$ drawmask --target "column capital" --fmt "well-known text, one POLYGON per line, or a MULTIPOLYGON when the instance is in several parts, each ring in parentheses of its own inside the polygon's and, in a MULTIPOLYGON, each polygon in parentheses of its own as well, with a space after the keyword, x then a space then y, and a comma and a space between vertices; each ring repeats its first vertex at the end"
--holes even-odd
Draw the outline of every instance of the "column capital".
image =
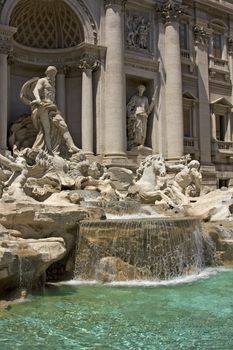
POLYGON ((92 70, 92 71, 97 69, 100 63, 98 59, 94 56, 86 53, 81 57, 78 65, 79 69, 84 70, 92 70))
POLYGON ((179 20, 181 15, 184 13, 187 6, 182 5, 180 0, 166 0, 159 4, 158 4, 156 8, 162 19, 165 24, 169 24, 172 22, 180 21, 179 20))
POLYGON ((67 75, 70 73, 70 67, 65 65, 59 65, 58 67, 57 65, 57 69, 58 73, 56 74, 61 74, 66 76, 67 75))
POLYGON ((125 5, 128 0, 104 0, 105 9, 106 8, 110 7, 114 5, 120 6, 123 10, 125 7, 125 5))
POLYGON ((17 30, 16 28, 0 24, 0 53, 8 55, 13 49, 13 36, 17 30))
POLYGON ((199 24, 195 24, 193 27, 194 39, 195 45, 197 45, 208 46, 210 33, 209 33, 208 29, 203 26, 199 24))

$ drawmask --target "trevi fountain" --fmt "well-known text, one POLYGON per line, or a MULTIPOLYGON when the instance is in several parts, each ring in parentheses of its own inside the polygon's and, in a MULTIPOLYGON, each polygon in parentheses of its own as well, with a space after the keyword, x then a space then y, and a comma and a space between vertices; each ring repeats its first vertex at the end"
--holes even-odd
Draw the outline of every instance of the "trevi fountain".
POLYGON ((70 350, 176 350, 233 350, 233 305, 232 298, 233 276, 233 106, 233 4, 230 0, 0 0, 0 350, 70 350))
MULTIPOLYGON (((183 153, 176 157, 169 157, 161 152, 154 152, 147 141, 150 115, 158 108, 158 92, 157 87, 147 96, 147 86, 140 81, 125 106, 128 159, 137 159, 134 163, 112 153, 111 157, 102 157, 78 145, 62 109, 57 103, 56 79, 60 68, 54 65, 47 65, 40 77, 29 76, 20 87, 20 100, 30 113, 23 113, 10 124, 7 143, 8 149, 0 153, 0 348, 4 350, 17 349, 172 349, 219 349, 229 350, 233 348, 232 288, 233 274, 233 187, 214 188, 203 182, 202 165, 193 155, 183 153)), ((140 50, 147 50, 150 21, 141 18, 136 31, 132 24, 136 16, 128 17, 128 45, 140 50)), ((113 148, 118 132, 115 128, 112 105, 107 109, 109 114, 108 139, 113 148)), ((84 91, 82 106, 88 115, 88 98, 94 98, 84 91)), ((83 55, 78 65, 89 69, 88 57, 83 55)), ((83 144, 88 145, 89 135, 82 134, 83 144)), ((92 63, 92 71, 99 65, 99 61, 92 63)), ((116 76, 112 84, 116 86, 116 76)), ((119 95, 114 102, 119 103, 119 95)))

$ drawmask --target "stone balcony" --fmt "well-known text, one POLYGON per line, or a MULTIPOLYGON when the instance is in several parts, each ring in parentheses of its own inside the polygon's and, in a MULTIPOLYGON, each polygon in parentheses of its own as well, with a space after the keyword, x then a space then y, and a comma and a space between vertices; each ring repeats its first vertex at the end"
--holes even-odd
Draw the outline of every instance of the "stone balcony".
POLYGON ((216 156, 220 155, 224 155, 224 156, 232 158, 233 154, 233 142, 225 141, 213 140, 212 143, 212 155, 216 157, 216 156))
POLYGON ((194 137, 184 137, 184 150, 185 154, 191 153, 189 154, 195 154, 195 156, 197 156, 199 151, 198 146, 198 138, 194 137))
POLYGON ((210 75, 213 79, 215 77, 216 73, 222 74, 224 76, 225 80, 229 80, 230 79, 230 75, 229 64, 227 60, 222 59, 211 56, 209 56, 209 67, 210 75))

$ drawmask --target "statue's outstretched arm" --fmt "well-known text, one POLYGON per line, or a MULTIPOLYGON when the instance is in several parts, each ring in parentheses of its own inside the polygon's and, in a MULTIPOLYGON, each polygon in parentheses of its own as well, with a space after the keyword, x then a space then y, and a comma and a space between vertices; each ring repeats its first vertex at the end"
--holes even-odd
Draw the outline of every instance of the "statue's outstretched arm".
POLYGON ((11 169, 13 171, 17 171, 17 170, 21 171, 22 170, 22 166, 18 164, 13 161, 12 161, 6 157, 4 157, 4 156, 0 154, 0 165, 2 165, 9 169, 11 169))

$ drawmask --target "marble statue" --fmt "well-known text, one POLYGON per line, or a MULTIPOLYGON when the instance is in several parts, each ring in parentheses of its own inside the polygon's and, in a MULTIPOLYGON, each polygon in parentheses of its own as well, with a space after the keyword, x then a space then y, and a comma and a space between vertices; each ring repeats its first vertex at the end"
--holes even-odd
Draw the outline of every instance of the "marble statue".
POLYGON ((138 31, 139 43, 139 47, 143 49, 147 49, 148 47, 148 40, 149 34, 150 22, 148 22, 146 23, 144 18, 142 18, 140 25, 139 23, 138 31))
POLYGON ((26 196, 23 190, 23 187, 26 181, 28 175, 28 171, 27 164, 25 158, 20 155, 15 159, 11 157, 9 158, 6 157, 0 154, 0 160, 1 172, 6 175, 5 179, 4 180, 6 181, 0 181, 2 190, 1 191, 1 196, 5 194, 6 194, 6 197, 11 197, 15 199, 21 199, 26 196), (6 169, 10 170, 10 172, 6 173, 7 172, 3 170, 6 169))
POLYGON ((144 146, 145 144, 147 129, 147 125, 148 117, 152 111, 154 107, 155 103, 155 99, 156 91, 153 95, 151 105, 148 99, 144 94, 146 87, 143 85, 138 85, 138 94, 131 97, 127 105, 126 112, 127 110, 127 123, 128 145, 129 150, 136 146, 144 146))
POLYGON ((41 149, 52 155, 54 154, 58 154, 61 146, 65 145, 70 153, 76 153, 80 150, 76 147, 70 134, 67 126, 62 116, 55 103, 55 81, 57 70, 55 66, 49 66, 46 70, 44 78, 34 78, 26 82, 22 87, 20 96, 23 102, 31 106, 32 112, 31 118, 35 129, 37 130, 37 136, 32 148, 35 149, 41 149))
POLYGON ((188 157, 183 157, 178 164, 171 164, 165 161, 162 155, 154 155, 146 157, 141 163, 138 169, 135 183, 129 190, 129 196, 135 195, 141 199, 144 203, 163 203, 166 208, 176 208, 180 209, 184 206, 190 204, 190 197, 196 197, 200 196, 202 176, 200 172, 200 164, 197 160, 192 160, 188 157))

